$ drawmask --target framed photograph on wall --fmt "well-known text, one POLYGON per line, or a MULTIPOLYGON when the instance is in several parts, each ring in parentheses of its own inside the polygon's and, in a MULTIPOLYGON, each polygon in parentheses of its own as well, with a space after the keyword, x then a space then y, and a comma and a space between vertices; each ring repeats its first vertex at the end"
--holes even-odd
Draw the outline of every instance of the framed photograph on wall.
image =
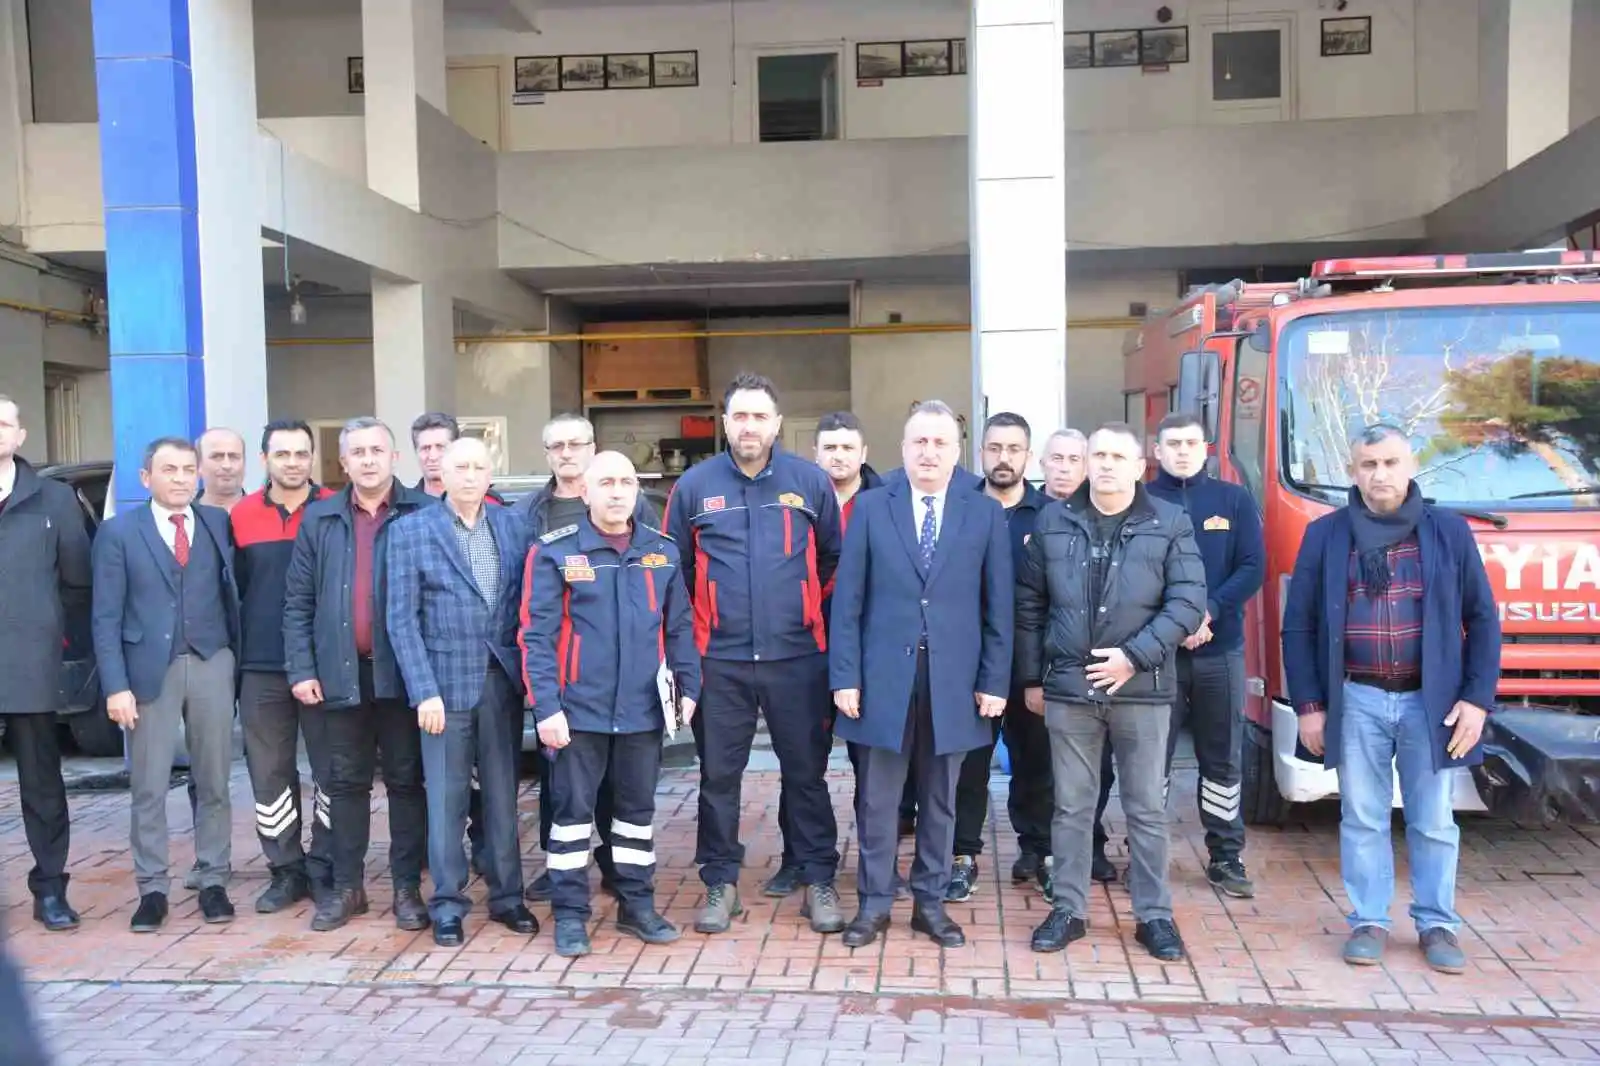
POLYGON ((680 87, 698 87, 698 50, 659 52, 651 54, 652 72, 652 85, 657 88, 680 87))
POLYGON ((967 42, 965 38, 951 40, 951 74, 956 75, 964 75, 968 73, 967 60, 967 42))
POLYGON ((605 76, 607 89, 640 89, 652 87, 652 57, 650 53, 634 53, 632 54, 608 54, 605 58, 605 76))
POLYGON ((560 58, 556 56, 528 56, 514 58, 514 92, 518 94, 552 92, 561 90, 560 58))
POLYGON ((1093 34, 1086 32, 1067 32, 1064 37, 1064 49, 1065 69, 1085 69, 1094 66, 1093 34))
POLYGON ((898 78, 904 76, 904 56, 901 42, 866 42, 856 44, 856 75, 858 79, 898 78))
POLYGON ((364 94, 364 57, 360 56, 347 57, 347 93, 352 94, 364 94))
POLYGON ((1140 65, 1141 58, 1140 30, 1115 30, 1093 33, 1093 66, 1098 67, 1120 67, 1140 65))
POLYGON ((950 40, 932 41, 908 41, 903 44, 903 61, 904 77, 933 76, 948 76, 951 72, 950 40))
POLYGON ((1189 39, 1187 26, 1141 30, 1140 62, 1144 65, 1176 64, 1189 62, 1189 39))
POLYGON ((560 84, 563 91, 600 90, 606 88, 605 59, 604 55, 587 55, 583 56, 560 56, 560 84))
POLYGON ((1371 18, 1367 16, 1330 18, 1321 20, 1321 57, 1335 56, 1366 55, 1371 53, 1371 18))

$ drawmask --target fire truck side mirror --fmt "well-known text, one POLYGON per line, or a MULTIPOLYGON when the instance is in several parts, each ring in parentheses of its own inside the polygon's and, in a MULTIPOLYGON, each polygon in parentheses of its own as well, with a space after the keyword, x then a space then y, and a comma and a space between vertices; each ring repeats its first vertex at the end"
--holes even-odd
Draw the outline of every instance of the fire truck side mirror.
POLYGON ((1200 419, 1208 443, 1214 443, 1217 435, 1220 392, 1221 369, 1219 355, 1214 351, 1202 349, 1183 353, 1180 360, 1177 410, 1195 415, 1200 419))

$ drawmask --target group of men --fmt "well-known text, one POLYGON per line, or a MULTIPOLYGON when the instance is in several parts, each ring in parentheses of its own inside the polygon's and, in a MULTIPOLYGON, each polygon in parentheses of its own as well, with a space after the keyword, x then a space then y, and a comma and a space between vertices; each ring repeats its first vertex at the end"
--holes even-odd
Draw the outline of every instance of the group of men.
MULTIPOLYGON (((772 897, 804 890, 803 914, 815 930, 863 947, 885 931, 895 897, 910 890, 913 930, 951 948, 966 940, 945 906, 978 890, 993 748, 1003 733, 1012 759, 1008 810, 1020 844, 1012 881, 1037 881, 1054 904, 1031 945, 1053 952, 1086 935, 1090 880, 1116 880, 1100 822, 1115 769, 1127 821, 1136 939, 1160 960, 1183 957, 1168 890, 1168 786, 1177 729, 1194 732, 1211 883, 1227 895, 1250 897, 1240 799, 1243 615, 1264 574, 1260 516, 1246 490, 1208 475, 1203 427, 1185 414, 1165 419, 1154 442, 1160 472, 1147 484, 1142 433, 1122 423, 1052 433, 1042 446, 1043 493, 1025 481, 1035 442, 1021 416, 997 413, 982 428, 980 475, 961 468, 964 424, 943 402, 918 403, 904 426, 901 467, 881 478, 869 465, 860 421, 841 411, 819 421, 814 462, 782 450, 778 393, 764 377, 739 375, 722 397, 726 450, 683 473, 658 524, 627 458, 597 450, 593 427, 579 415, 558 415, 543 431, 552 480, 513 508, 492 492, 490 455, 445 415, 423 415, 411 429, 424 480, 411 488, 394 478, 395 438, 376 418, 353 419, 339 437, 346 488, 334 493, 313 483, 314 440, 305 422, 274 421, 260 435, 267 484, 242 496, 243 442, 230 430, 151 442, 140 474, 152 500, 106 521, 90 549, 76 499, 15 454, 24 437, 15 403, 0 398, 0 604, 50 603, 0 655, 0 706, 17 740, 36 919, 52 930, 79 924, 66 898, 67 814, 52 720, 62 598, 93 593, 94 643, 109 715, 129 732, 136 932, 160 929, 167 917, 167 782, 183 727, 194 780, 197 902, 205 922, 231 920, 228 776, 235 695, 270 883, 254 906, 268 914, 314 899, 313 930, 335 930, 369 909, 364 876, 375 770, 388 790, 395 923, 461 945, 471 871, 486 881, 490 919, 530 936, 540 927, 523 900, 550 900, 558 954, 589 952, 590 858, 619 904, 617 926, 653 944, 680 934, 654 907, 654 795, 664 728, 689 725, 701 764, 696 860, 706 893, 693 928, 723 933, 739 914, 741 783, 760 716, 781 766, 782 867, 762 887, 772 897), (541 746, 541 836, 547 871, 524 888, 517 824, 517 764, 524 708, 532 709, 541 746), (855 770, 859 904, 847 920, 834 879, 841 857, 826 768, 835 737, 846 741, 855 770), (303 735, 313 771, 305 846, 296 738, 303 735), (909 883, 897 871, 898 838, 917 837, 909 883)), ((1298 647, 1290 675, 1309 749, 1320 750, 1319 716, 1360 704, 1363 670, 1352 658, 1343 701, 1324 650, 1298 647)), ((1355 524, 1361 574, 1438 526, 1415 516, 1355 524)), ((1346 951, 1354 963, 1381 953, 1381 871, 1351 872, 1345 878, 1360 877, 1365 948, 1346 951)), ((1455 944, 1448 892, 1432 893, 1424 942, 1455 944)), ((1485 707, 1482 621, 1466 628, 1475 665, 1460 700, 1485 707)), ((1450 757, 1468 758, 1482 719, 1456 707, 1450 757)), ((1421 692, 1421 679, 1390 666, 1383 692, 1421 692)), ((1288 622, 1307 618, 1309 586, 1297 579, 1288 622)), ((1375 797, 1362 795, 1364 832, 1376 834, 1375 797)))

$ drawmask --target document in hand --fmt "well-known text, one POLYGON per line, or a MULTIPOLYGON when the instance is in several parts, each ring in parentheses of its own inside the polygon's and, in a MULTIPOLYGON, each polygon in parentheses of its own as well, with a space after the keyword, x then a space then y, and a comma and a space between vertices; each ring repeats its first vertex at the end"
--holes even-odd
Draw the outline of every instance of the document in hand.
POLYGON ((678 690, 675 678, 664 660, 658 670, 657 680, 658 692, 662 707, 667 739, 674 738, 679 722, 678 690))

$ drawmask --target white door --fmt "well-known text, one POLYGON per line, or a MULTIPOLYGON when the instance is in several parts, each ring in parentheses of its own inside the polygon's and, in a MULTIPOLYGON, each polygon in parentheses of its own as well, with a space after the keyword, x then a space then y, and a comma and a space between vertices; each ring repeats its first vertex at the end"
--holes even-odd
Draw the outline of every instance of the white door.
POLYGON ((459 126, 497 151, 501 150, 501 113, 500 68, 496 66, 463 66, 449 68, 447 72, 447 104, 450 118, 459 126))
POLYGON ((1230 123, 1292 121, 1296 114, 1295 16, 1275 13, 1266 15, 1208 14, 1198 19, 1196 57, 1198 65, 1196 84, 1200 97, 1200 110, 1204 123, 1230 123))
POLYGON ((808 460, 813 458, 815 454, 817 429, 819 418, 785 418, 783 425, 783 445, 786 450, 808 460))

